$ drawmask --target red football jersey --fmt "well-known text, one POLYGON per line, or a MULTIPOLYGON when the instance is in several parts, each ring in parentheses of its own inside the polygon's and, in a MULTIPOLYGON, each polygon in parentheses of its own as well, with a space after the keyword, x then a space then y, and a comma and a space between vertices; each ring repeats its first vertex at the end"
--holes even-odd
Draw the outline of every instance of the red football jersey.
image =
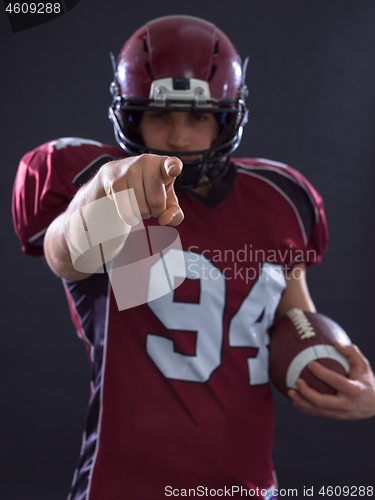
MULTIPOLYGON (((98 273, 81 282, 64 281, 73 321, 79 334, 86 343, 92 368, 92 389, 81 455, 71 491, 71 500, 158 500, 170 496, 208 496, 211 489, 224 496, 241 496, 241 489, 253 490, 251 496, 271 499, 274 486, 273 467, 271 456, 273 436, 273 407, 268 376, 268 330, 286 284, 287 272, 297 262, 318 263, 327 246, 327 231, 321 198, 301 174, 283 164, 257 159, 236 159, 222 183, 205 198, 193 193, 179 191, 178 198, 186 217, 177 229, 183 252, 186 276, 169 264, 176 249, 172 247, 165 252, 153 251, 151 266, 145 267, 147 278, 144 282, 148 293, 159 285, 163 270, 168 274, 171 292, 132 308, 120 308, 107 273, 98 273)), ((48 144, 24 156, 14 187, 14 217, 16 230, 26 253, 42 255, 41 237, 52 220, 64 210, 79 186, 105 162, 123 155, 118 149, 90 141, 67 139, 48 144)), ((158 221, 149 218, 134 237, 128 238, 123 250, 135 260, 146 258, 140 251, 142 234, 152 239, 158 221)), ((114 262, 114 268, 125 267, 121 254, 114 262)), ((127 286, 131 292, 139 283, 128 282, 127 286)))

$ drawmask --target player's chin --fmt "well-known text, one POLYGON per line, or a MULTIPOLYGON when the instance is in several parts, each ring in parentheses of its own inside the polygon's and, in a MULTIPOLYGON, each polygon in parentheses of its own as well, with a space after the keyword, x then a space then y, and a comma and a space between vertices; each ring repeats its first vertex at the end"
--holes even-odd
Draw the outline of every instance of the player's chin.
POLYGON ((202 160, 202 155, 179 155, 179 157, 183 163, 193 161, 198 161, 202 160))

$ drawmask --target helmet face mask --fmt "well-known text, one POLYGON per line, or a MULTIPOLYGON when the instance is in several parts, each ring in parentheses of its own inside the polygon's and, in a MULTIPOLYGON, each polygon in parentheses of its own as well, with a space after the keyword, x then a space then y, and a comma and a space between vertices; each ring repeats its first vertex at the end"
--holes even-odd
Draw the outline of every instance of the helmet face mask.
POLYGON ((222 179, 229 167, 229 155, 237 148, 241 140, 243 127, 246 123, 248 113, 245 102, 246 89, 239 56, 228 38, 212 24, 197 18, 186 16, 167 16, 150 22, 138 30, 125 44, 118 58, 114 81, 111 86, 113 101, 109 109, 109 117, 113 123, 116 141, 131 156, 147 153, 165 155, 184 156, 184 169, 178 178, 177 187, 188 189, 201 185, 202 177, 206 177, 206 185, 222 179), (162 112, 213 113, 219 125, 219 133, 217 138, 208 149, 197 151, 169 151, 146 148, 139 127, 143 112, 154 111, 162 112), (225 157, 227 161, 219 161, 225 157), (187 160, 190 155, 193 159, 187 160))

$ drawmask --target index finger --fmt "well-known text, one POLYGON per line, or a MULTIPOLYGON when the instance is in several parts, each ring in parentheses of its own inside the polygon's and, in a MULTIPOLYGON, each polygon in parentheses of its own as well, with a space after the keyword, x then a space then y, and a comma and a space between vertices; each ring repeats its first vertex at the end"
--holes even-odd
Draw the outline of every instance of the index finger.
POLYGON ((348 377, 334 371, 326 367, 317 361, 313 361, 308 364, 308 368, 313 374, 316 377, 324 382, 335 390, 341 393, 346 393, 350 391, 350 380, 348 377))

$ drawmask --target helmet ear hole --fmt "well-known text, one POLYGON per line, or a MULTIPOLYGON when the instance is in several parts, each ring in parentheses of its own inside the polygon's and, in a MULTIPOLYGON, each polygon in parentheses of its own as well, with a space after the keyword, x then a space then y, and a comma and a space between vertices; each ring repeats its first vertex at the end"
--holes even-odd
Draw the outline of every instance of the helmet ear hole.
MULTIPOLYGON (((219 125, 219 132, 218 136, 213 143, 211 147, 217 147, 224 143, 228 143, 228 146, 231 147, 230 139, 233 135, 236 127, 237 117, 237 113, 230 113, 224 112, 226 113, 214 114, 217 120, 219 125)), ((227 153, 224 149, 223 154, 227 153)))
POLYGON ((223 126, 227 123, 228 115, 227 113, 222 113, 220 117, 219 125, 223 126))
POLYGON ((122 107, 121 112, 121 121, 123 130, 126 136, 133 141, 142 145, 144 145, 143 138, 139 130, 139 126, 143 115, 143 111, 135 111, 130 109, 126 107, 122 107))

